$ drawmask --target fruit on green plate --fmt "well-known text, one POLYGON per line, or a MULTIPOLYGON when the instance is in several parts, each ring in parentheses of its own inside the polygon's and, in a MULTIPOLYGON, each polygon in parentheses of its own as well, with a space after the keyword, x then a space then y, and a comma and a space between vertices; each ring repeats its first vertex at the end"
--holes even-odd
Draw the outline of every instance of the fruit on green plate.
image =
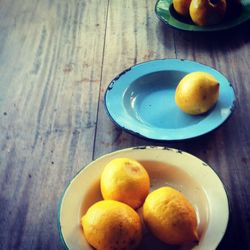
POLYGON ((198 25, 200 26, 204 26, 217 24, 221 22, 225 16, 227 9, 227 4, 226 0, 192 0, 190 6, 189 10, 190 16, 193 22, 198 25))
POLYGON ((173 0, 173 6, 176 12, 181 15, 184 16, 189 16, 189 9, 191 1, 192 0, 173 0))

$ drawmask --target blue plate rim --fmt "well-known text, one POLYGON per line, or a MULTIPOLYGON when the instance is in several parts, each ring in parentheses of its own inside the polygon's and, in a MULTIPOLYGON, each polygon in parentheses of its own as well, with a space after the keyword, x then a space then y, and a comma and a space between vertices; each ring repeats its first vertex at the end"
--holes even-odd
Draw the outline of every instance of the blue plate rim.
MULTIPOLYGON (((111 80, 106 89, 104 96, 104 105, 106 113, 112 122, 118 127, 127 132, 131 134, 142 138, 147 139, 158 141, 177 141, 186 140, 199 137, 209 133, 217 129, 227 121, 229 117, 231 117, 232 114, 235 109, 236 103, 236 94, 235 90, 233 86, 229 81, 226 76, 214 68, 206 64, 202 63, 192 60, 180 58, 181 59, 173 58, 160 58, 162 59, 157 59, 145 61, 135 64, 130 67, 127 68, 120 73, 111 80), (229 85, 228 86, 232 88, 233 97, 231 102, 231 106, 229 108, 230 111, 227 116, 226 115, 224 119, 221 119, 221 122, 204 132, 195 134, 195 135, 190 136, 178 137, 171 137, 167 136, 163 137, 156 137, 150 136, 140 132, 136 131, 132 128, 129 128, 119 123, 112 115, 108 107, 107 103, 108 98, 108 94, 110 91, 119 80, 119 79, 125 75, 133 69, 138 66, 150 63, 158 62, 162 62, 163 61, 171 61, 186 62, 199 65, 203 67, 207 68, 215 72, 225 78, 227 82, 229 85)), ((164 129, 167 130, 177 131, 181 129, 164 129)), ((194 127, 197 125, 193 125, 194 127)))

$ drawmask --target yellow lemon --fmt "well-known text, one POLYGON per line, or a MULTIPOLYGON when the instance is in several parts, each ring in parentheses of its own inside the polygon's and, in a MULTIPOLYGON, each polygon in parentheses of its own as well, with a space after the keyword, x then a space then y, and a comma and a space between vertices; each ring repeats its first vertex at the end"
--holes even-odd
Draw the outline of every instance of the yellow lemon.
POLYGON ((190 5, 190 9, 189 10, 192 21, 196 24, 200 26, 212 25, 220 23, 223 19, 226 13, 227 8, 227 4, 226 0, 192 0, 190 5))
POLYGON ((177 244, 179 245, 198 241, 196 213, 190 202, 178 191, 170 187, 163 187, 154 191, 148 195, 143 206, 143 216, 145 223, 154 236, 164 242, 168 244, 177 244))
POLYGON ((173 6, 176 12, 181 15, 184 16, 189 16, 189 9, 191 1, 192 0, 173 0, 173 6))
POLYGON ((81 220, 82 225, 84 234, 87 241, 93 247, 98 250, 123 249, 135 249, 139 244, 142 238, 142 230, 141 221, 139 215, 129 206, 123 203, 117 201, 109 200, 104 200, 96 203, 91 206, 81 220))
POLYGON ((178 107, 183 111, 189 114, 194 115, 201 114, 206 112, 214 106, 218 99, 219 95, 219 84, 217 80, 210 74, 205 72, 192 72, 183 77, 179 83, 176 89, 175 96, 175 100, 178 107))
POLYGON ((101 190, 104 199, 110 199, 115 200, 126 203, 135 209, 140 207, 143 203, 146 197, 149 192, 150 186, 150 180, 147 172, 144 168, 139 162, 132 159, 126 158, 117 158, 110 161, 105 167, 102 173, 100 182, 101 190))

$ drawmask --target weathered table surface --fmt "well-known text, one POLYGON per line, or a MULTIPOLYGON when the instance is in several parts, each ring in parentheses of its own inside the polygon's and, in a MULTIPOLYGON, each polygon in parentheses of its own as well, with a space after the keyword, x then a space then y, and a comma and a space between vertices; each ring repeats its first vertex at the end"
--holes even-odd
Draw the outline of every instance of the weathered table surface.
POLYGON ((218 249, 250 250, 250 155, 250 29, 249 22, 231 31, 205 34, 184 32, 172 29, 159 21, 154 12, 155 1, 149 0, 89 0, 40 0, 30 1, 1 0, 0 5, 0 173, 0 249, 62 249, 57 229, 57 219, 58 205, 63 191, 73 176, 88 163, 102 155, 118 149, 140 145, 164 145, 186 151, 200 158, 213 167, 225 185, 230 203, 230 220, 227 232, 218 249), (159 58, 181 58, 195 60, 213 67, 225 75, 233 85, 237 97, 236 108, 229 120, 215 131, 195 139, 176 142, 159 142, 140 139, 114 126, 105 113, 103 100, 105 89, 109 83, 118 73, 136 63, 159 58))

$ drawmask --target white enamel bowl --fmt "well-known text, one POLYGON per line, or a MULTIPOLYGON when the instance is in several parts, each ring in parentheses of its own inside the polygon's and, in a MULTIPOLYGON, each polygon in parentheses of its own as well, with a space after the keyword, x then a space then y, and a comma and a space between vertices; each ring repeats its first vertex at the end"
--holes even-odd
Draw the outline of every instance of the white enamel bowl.
POLYGON ((183 193, 187 197, 194 207, 197 215, 200 240, 199 244, 191 248, 194 250, 209 250, 216 249, 224 234, 227 226, 229 214, 228 201, 226 193, 222 183, 216 174, 206 163, 194 156, 179 150, 163 147, 135 147, 113 152, 103 156, 92 162, 78 173, 72 180, 64 192, 59 209, 58 223, 60 236, 66 249, 77 250, 88 250, 92 249, 85 240, 80 223, 81 218, 91 204, 101 199, 99 184, 99 180, 104 166, 111 160, 118 157, 128 157, 140 161, 144 166, 148 172, 151 180, 151 190, 167 185, 175 188, 183 193))

